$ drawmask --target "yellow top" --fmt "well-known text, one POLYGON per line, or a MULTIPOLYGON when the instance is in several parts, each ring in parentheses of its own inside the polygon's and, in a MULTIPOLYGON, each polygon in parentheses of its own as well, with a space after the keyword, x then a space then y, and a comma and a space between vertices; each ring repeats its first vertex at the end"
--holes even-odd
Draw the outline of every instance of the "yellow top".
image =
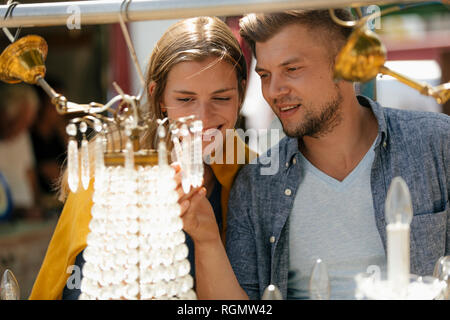
MULTIPOLYGON (((81 188, 75 193, 70 193, 67 199, 64 207, 47 250, 43 263, 35 282, 29 300, 52 300, 61 299, 63 290, 72 271, 67 269, 74 264, 77 256, 87 245, 86 241, 89 231, 89 224, 91 217, 91 208, 93 204, 92 198, 93 192, 93 184, 92 182, 87 190, 81 188)), ((211 163, 211 167, 222 188, 221 195, 222 217, 223 221, 222 240, 226 229, 227 203, 232 184, 239 170, 244 165, 237 161, 238 154, 237 149, 245 150, 245 163, 249 163, 256 155, 241 139, 237 138, 237 142, 234 145, 234 161, 229 165, 225 160, 223 164, 211 163)))

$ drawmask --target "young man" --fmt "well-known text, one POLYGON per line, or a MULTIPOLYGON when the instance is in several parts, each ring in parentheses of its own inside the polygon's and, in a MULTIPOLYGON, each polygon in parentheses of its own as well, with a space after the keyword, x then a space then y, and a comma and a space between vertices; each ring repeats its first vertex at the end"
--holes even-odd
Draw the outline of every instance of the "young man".
MULTIPOLYGON (((308 298, 308 283, 314 262, 320 257, 327 265, 330 279, 332 299, 354 299, 354 275, 376 265, 385 271, 386 259, 386 224, 384 210, 387 191, 393 178, 399 175, 405 180, 411 192, 414 214, 411 226, 411 274, 430 275, 439 256, 450 255, 450 117, 441 114, 405 111, 384 108, 372 100, 355 94, 353 83, 333 80, 333 68, 336 56, 351 30, 337 25, 331 20, 327 10, 315 11, 292 11, 274 14, 248 15, 241 20, 241 34, 249 43, 257 60, 256 69, 261 78, 263 95, 281 121, 286 137, 257 163, 267 163, 267 157, 279 156, 280 169, 273 175, 261 175, 261 164, 251 164, 244 167, 237 177, 230 195, 226 244, 229 263, 225 258, 217 238, 200 232, 205 219, 199 197, 193 196, 188 212, 196 210, 197 218, 184 225, 197 226, 191 230, 196 233, 197 289, 200 298, 241 298, 260 299, 265 288, 270 284, 278 286, 285 300, 308 298), (235 274, 227 269, 230 264, 235 274)), ((338 17, 348 21, 345 10, 337 10, 338 17)))

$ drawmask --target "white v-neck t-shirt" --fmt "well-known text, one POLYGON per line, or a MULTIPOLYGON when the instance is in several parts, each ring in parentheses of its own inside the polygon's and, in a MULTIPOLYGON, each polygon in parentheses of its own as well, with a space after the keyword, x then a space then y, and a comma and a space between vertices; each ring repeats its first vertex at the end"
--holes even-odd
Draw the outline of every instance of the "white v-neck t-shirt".
POLYGON ((330 299, 354 299, 356 284, 354 277, 357 273, 366 272, 369 266, 378 266, 383 273, 386 269, 386 257, 380 236, 375 223, 372 194, 370 182, 371 170, 374 158, 374 144, 357 166, 343 181, 339 181, 327 175, 315 167, 300 153, 301 182, 297 191, 289 222, 289 250, 288 299, 309 299, 309 282, 312 269, 316 260, 320 258, 327 265, 331 291, 330 299))

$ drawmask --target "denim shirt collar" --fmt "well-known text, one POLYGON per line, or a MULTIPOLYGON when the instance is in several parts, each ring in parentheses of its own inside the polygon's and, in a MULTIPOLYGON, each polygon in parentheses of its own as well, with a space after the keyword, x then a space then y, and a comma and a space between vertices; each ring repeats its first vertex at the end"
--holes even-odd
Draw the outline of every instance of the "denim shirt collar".
MULTIPOLYGON (((387 125, 384 113, 381 105, 367 97, 362 95, 357 95, 358 102, 362 107, 366 107, 371 108, 377 120, 378 126, 378 136, 374 146, 376 149, 381 143, 385 148, 387 143, 388 138, 387 131, 387 125)), ((298 139, 296 138, 287 137, 288 141, 287 142, 286 155, 285 160, 286 158, 287 163, 291 163, 292 158, 296 156, 299 151, 298 144, 298 139)), ((286 165, 285 170, 289 169, 286 165)))
POLYGON ((382 142, 384 148, 388 142, 387 124, 383 110, 383 107, 379 103, 374 101, 367 97, 362 95, 357 95, 357 99, 361 106, 371 108, 377 120, 378 126, 378 135, 377 140, 375 144, 375 148, 379 146, 382 142))

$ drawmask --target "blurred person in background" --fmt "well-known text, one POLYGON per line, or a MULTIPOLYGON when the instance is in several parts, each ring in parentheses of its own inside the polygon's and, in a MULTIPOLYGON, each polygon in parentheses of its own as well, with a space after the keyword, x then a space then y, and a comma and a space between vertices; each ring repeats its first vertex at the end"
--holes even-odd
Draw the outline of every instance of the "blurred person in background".
POLYGON ((0 90, 0 171, 4 176, 11 190, 13 208, 12 219, 28 218, 32 219, 41 217, 41 212, 36 205, 38 192, 35 168, 35 162, 31 143, 29 130, 34 122, 39 101, 38 97, 34 88, 30 86, 22 84, 16 84, 12 85, 4 85, 0 90))
MULTIPOLYGON (((67 143, 67 139, 65 131, 66 121, 64 117, 58 114, 56 107, 52 104, 49 96, 40 88, 38 92, 40 103, 33 126, 31 128, 31 138, 36 165, 37 180, 40 194, 39 200, 42 207, 50 214, 55 211, 58 212, 61 208, 61 203, 57 198, 55 189, 59 180, 65 157, 67 143)), ((48 80, 57 92, 64 92, 62 84, 56 80, 48 80)))

